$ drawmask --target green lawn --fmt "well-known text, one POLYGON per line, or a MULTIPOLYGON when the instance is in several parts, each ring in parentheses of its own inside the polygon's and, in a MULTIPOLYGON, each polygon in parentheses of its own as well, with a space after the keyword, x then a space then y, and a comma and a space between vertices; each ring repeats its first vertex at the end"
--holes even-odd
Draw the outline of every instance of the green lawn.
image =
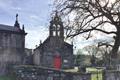
POLYGON ((15 80, 15 77, 11 76, 0 76, 0 80, 15 80))
POLYGON ((102 73, 102 69, 91 68, 87 68, 87 72, 89 72, 93 75, 91 75, 91 80, 103 80, 102 73))
MULTIPOLYGON (((86 71, 90 73, 91 73, 91 80, 103 80, 102 74, 102 70, 104 69, 100 68, 97 68, 99 69, 90 67, 85 69, 87 70, 86 71)), ((77 72, 78 70, 78 68, 74 69, 70 69, 64 71, 68 72, 77 72)))
MULTIPOLYGON (((99 69, 90 67, 85 69, 87 70, 86 71, 90 73, 91 73, 91 80, 103 80, 102 74, 102 70, 104 69, 100 68, 97 68, 99 69)), ((74 69, 70 69, 66 70, 63 71, 70 72, 77 72, 78 70, 78 68, 74 69)))

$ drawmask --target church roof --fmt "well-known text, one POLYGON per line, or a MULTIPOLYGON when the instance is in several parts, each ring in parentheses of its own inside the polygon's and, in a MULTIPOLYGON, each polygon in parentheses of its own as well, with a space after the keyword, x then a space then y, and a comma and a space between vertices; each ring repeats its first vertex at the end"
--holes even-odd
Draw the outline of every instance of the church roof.
POLYGON ((4 30, 11 31, 17 31, 17 29, 12 26, 0 24, 0 30, 4 30))
POLYGON ((13 26, 6 25, 2 24, 0 24, 0 31, 4 31, 11 32, 22 33, 26 33, 21 31, 23 30, 17 28, 13 26))
MULTIPOLYGON (((49 43, 50 37, 50 35, 46 40, 34 49, 35 50, 41 48, 46 44, 44 43, 49 43)), ((63 46, 67 46, 68 48, 72 48, 73 46, 73 45, 68 43, 64 41, 64 42, 63 46)))

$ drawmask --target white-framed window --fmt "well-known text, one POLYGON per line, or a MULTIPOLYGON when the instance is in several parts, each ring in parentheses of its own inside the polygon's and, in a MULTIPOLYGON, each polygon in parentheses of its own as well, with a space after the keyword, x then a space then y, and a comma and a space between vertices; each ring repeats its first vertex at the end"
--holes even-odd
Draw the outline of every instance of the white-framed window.
POLYGON ((64 63, 68 63, 68 60, 66 59, 65 58, 64 63))

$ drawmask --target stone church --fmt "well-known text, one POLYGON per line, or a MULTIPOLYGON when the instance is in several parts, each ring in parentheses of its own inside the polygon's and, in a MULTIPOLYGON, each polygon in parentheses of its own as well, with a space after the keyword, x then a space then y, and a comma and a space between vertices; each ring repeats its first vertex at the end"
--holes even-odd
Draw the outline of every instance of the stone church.
POLYGON ((18 13, 16 16, 16 20, 14 26, 4 25, 5 24, 0 24, 0 75, 5 74, 8 72, 9 72, 10 65, 11 66, 15 64, 22 64, 23 62, 24 55, 25 43, 25 35, 28 33, 25 33, 24 26, 23 27, 21 30, 20 25, 18 21, 18 13))
POLYGON ((41 41, 40 44, 35 50, 34 48, 34 52, 33 59, 34 65, 42 66, 51 68, 55 68, 64 69, 73 68, 74 66, 74 62, 73 49, 73 45, 70 44, 64 41, 64 30, 63 23, 60 17, 57 12, 56 12, 54 16, 50 22, 49 31, 49 35, 47 39, 42 43, 41 41))

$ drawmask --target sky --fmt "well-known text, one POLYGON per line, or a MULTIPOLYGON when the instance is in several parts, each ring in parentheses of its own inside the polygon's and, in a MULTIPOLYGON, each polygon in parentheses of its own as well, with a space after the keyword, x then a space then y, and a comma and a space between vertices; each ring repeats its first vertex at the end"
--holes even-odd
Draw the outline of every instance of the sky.
MULTIPOLYGON (((23 23, 25 27, 25 31, 29 34, 26 35, 26 45, 25 43, 26 48, 34 49, 37 46, 35 45, 39 45, 41 39, 42 41, 42 42, 47 38, 49 31, 48 33, 49 22, 51 18, 51 14, 54 9, 53 5, 51 4, 53 4, 53 0, 0 0, 0 24, 5 24, 13 26, 15 22, 15 16, 17 12, 19 15, 18 20, 19 18, 19 22, 22 28, 23 23)), ((92 39, 86 40, 80 37, 76 37, 74 41, 75 49, 77 46, 77 50, 79 48, 81 48, 90 44, 94 44, 96 42, 102 37, 104 41, 106 38, 104 36, 101 37, 99 33, 95 38, 94 36, 94 40, 92 39)), ((107 37, 108 40, 109 37, 107 37)))
POLYGON ((15 22, 15 16, 17 12, 19 16, 18 19, 20 24, 22 28, 23 23, 24 24, 26 32, 28 33, 26 37, 26 47, 29 48, 35 48, 36 45, 39 45, 40 40, 42 40, 42 41, 46 39, 48 34, 48 29, 50 18, 51 18, 50 15, 51 14, 53 9, 51 8, 53 8, 52 3, 53 3, 52 0, 0 0, 0 24, 4 24, 11 25, 13 26, 15 22))

